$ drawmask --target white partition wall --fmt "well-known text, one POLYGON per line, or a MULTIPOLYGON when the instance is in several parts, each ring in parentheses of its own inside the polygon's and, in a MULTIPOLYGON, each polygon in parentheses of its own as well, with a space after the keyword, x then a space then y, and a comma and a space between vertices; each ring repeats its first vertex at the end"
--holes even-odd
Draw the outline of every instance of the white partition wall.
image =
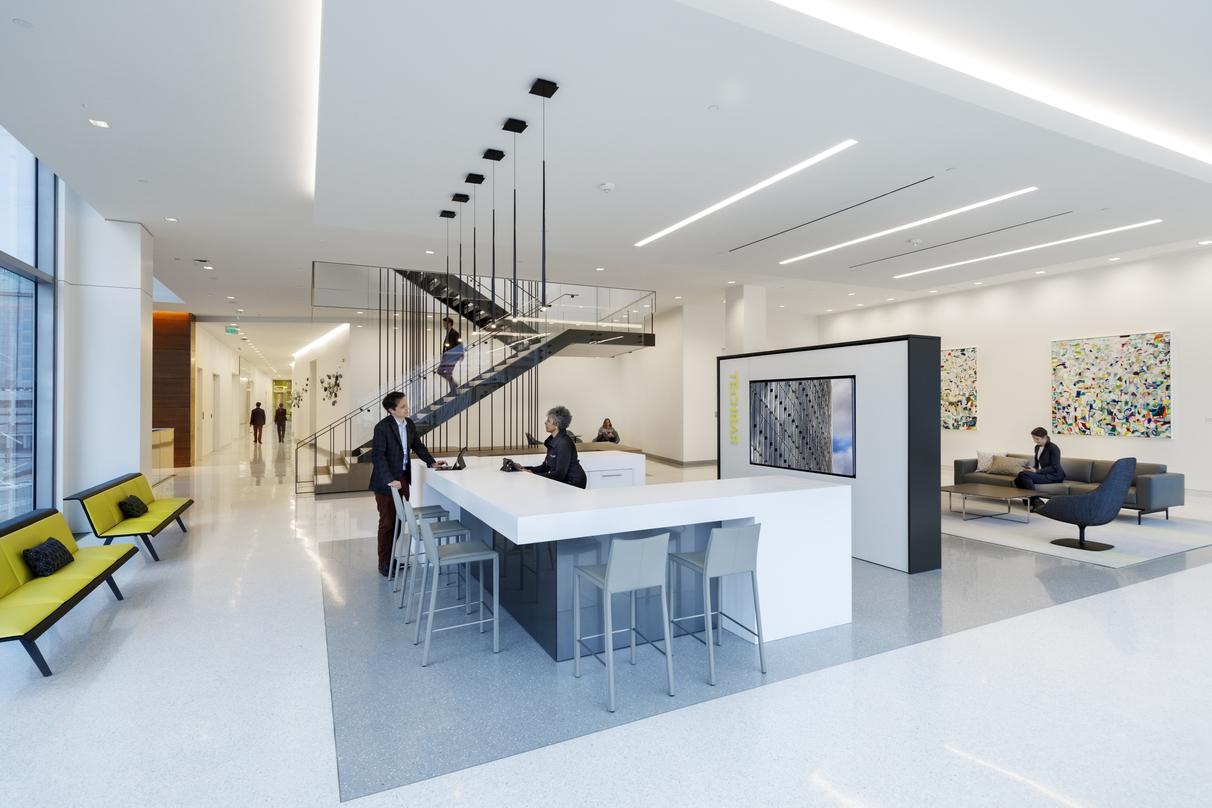
MULTIPOLYGON (((776 474, 799 476, 847 484, 851 487, 853 556, 912 574, 940 567, 939 458, 939 338, 914 335, 722 357, 717 359, 719 430, 718 476, 722 479, 776 474), (826 429, 834 432, 817 438, 826 444, 822 451, 801 451, 794 445, 781 452, 768 449, 771 405, 760 396, 776 382, 819 384, 825 379, 835 380, 832 418, 821 416, 826 429), (832 456, 829 472, 811 472, 787 467, 809 462, 819 469, 823 452, 832 456), (751 413, 751 394, 758 396, 759 414, 751 413)), ((801 418, 781 403, 774 406, 794 423, 794 433, 787 431, 785 442, 811 442, 801 418)))

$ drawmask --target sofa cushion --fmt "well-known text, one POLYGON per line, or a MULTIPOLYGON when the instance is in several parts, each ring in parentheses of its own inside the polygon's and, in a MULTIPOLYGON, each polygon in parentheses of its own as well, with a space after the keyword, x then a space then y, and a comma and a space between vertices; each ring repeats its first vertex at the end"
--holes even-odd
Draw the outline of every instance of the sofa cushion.
POLYGON ((61 513, 50 511, 44 516, 28 523, 0 537, 0 555, 7 561, 12 576, 0 572, 0 594, 9 594, 2 586, 10 585, 14 580, 19 587, 34 578, 22 557, 22 552, 52 537, 58 540, 70 552, 74 555, 78 548, 66 521, 61 513))
POLYGON ((1024 470, 1024 461, 1020 458, 1014 458, 1003 456, 995 456, 988 471, 989 474, 1013 477, 1024 470))
POLYGON ((34 577, 49 577, 72 563, 74 559, 72 553, 60 542, 52 537, 22 551, 22 558, 34 577))
POLYGON ((1090 493, 1098 489, 1099 485, 1098 483, 1068 482, 1069 495, 1078 495, 1090 493))
POLYGON ((1093 461, 1089 459, 1077 458, 1068 458, 1062 456, 1061 464, 1066 476, 1066 481, 1087 483, 1092 482, 1092 471, 1093 461))
POLYGON ((1092 460, 1091 482, 1098 483, 1105 479, 1115 461, 1099 460, 1092 460))
POLYGON ((1162 474, 1167 472, 1167 464, 1144 462, 1138 462, 1136 468, 1136 475, 1139 476, 1143 475, 1162 474))
POLYGON ((984 452, 978 451, 976 469, 977 472, 987 472, 992 464, 994 457, 996 453, 992 452, 984 452))

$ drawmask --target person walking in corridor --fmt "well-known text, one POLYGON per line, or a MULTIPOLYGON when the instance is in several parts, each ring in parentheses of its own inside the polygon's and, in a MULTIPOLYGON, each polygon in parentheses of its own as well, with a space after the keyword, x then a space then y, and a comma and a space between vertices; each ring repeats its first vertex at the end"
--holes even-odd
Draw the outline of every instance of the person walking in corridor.
POLYGON ((284 441, 287 421, 287 411, 284 405, 280 403, 275 411, 274 420, 277 430, 277 434, 279 442, 284 441))
POLYGON ((261 444, 263 428, 266 422, 266 413, 258 400, 255 407, 250 414, 250 425, 252 429, 255 444, 261 444))

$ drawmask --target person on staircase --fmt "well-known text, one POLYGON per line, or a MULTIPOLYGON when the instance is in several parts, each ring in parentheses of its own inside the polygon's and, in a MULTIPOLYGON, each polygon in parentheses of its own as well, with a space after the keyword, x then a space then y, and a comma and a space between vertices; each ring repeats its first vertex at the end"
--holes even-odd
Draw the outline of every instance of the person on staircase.
POLYGON ((448 316, 441 321, 446 331, 442 347, 442 355, 438 367, 437 374, 447 381, 449 388, 449 392, 453 393, 457 386, 456 382, 453 376, 457 363, 463 359, 464 349, 459 332, 454 327, 454 320, 448 316))

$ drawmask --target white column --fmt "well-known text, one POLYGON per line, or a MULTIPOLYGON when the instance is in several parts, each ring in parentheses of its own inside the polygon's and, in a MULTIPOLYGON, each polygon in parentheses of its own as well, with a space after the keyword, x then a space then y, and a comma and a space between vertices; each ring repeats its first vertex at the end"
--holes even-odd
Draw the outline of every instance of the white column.
POLYGON ((765 288, 751 285, 733 285, 725 288, 725 352, 729 354, 744 353, 765 350, 767 337, 767 297, 765 288))
MULTIPOLYGON (((74 192, 61 186, 58 281, 58 329, 57 398, 59 495, 69 495, 127 472, 151 473, 152 295, 153 238, 141 224, 106 220, 74 192)), ((64 509, 74 529, 88 529, 77 505, 64 509)))

